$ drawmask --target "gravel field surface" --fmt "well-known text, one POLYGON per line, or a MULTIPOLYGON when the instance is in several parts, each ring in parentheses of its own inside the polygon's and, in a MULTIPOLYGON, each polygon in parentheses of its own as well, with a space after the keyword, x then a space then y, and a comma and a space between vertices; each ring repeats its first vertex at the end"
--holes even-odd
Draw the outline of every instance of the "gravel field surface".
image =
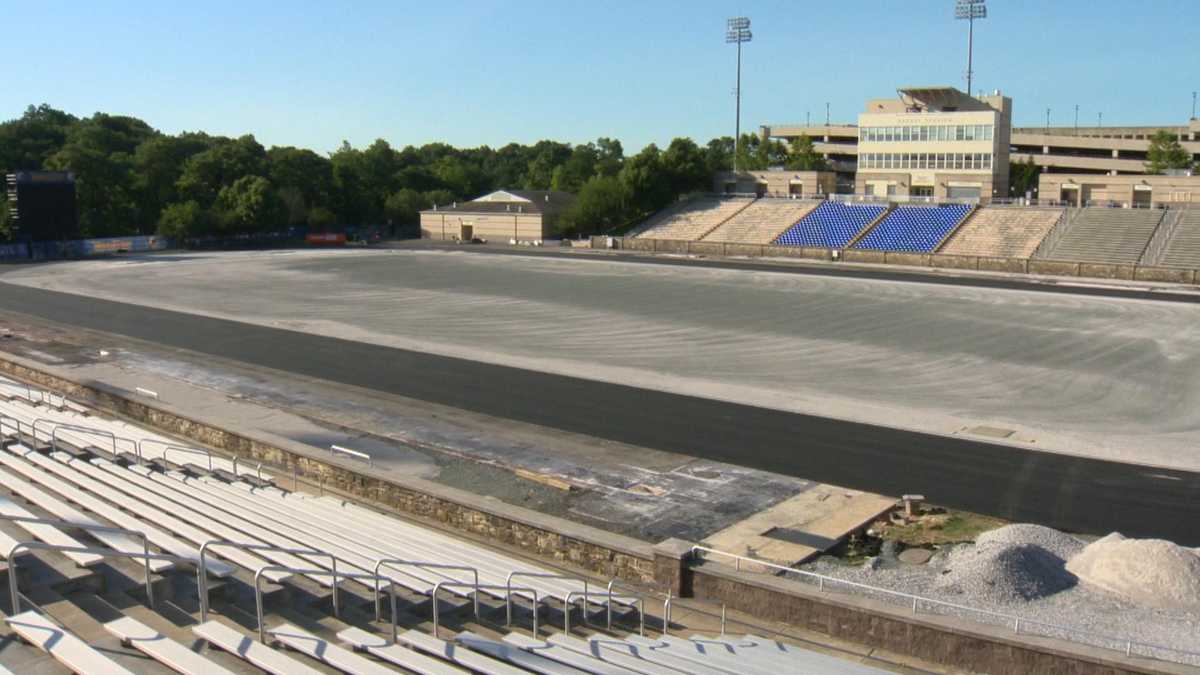
POLYGON ((762 272, 435 251, 367 251, 206 253, 88 261, 17 269, 3 274, 3 281, 392 346, 767 407, 945 434, 972 434, 977 426, 989 427, 987 441, 1200 471, 1200 330, 1200 308, 1192 304, 762 272))

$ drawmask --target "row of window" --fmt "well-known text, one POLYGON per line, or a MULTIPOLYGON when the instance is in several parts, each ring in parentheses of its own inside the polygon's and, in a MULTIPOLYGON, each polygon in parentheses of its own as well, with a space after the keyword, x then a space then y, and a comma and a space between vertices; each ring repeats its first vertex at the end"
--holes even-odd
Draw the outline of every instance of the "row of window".
POLYGON ((992 168, 992 153, 860 153, 858 159, 858 169, 920 169, 943 170, 986 170, 992 168))
POLYGON ((951 125, 921 126, 860 127, 860 141, 871 142, 919 141, 965 141, 992 140, 994 125, 951 125))

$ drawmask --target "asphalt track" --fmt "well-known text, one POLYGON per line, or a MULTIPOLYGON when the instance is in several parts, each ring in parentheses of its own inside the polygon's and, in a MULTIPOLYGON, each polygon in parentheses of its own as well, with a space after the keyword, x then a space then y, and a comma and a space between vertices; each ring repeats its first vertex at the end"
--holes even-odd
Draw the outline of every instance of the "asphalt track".
POLYGON ((0 309, 303 375, 602 438, 887 494, 919 493, 942 505, 1081 532, 1122 531, 1125 535, 1164 537, 1185 545, 1200 546, 1200 474, 1143 467, 861 424, 538 372, 8 284, 0 282, 0 309))

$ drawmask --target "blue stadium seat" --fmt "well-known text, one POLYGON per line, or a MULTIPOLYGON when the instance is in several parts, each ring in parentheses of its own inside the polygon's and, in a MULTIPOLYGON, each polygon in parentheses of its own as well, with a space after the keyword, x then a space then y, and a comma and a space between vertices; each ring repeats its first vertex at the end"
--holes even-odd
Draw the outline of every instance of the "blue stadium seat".
POLYGON ((901 206, 896 208, 874 228, 855 244, 854 248, 890 251, 917 252, 931 252, 957 224, 961 222, 970 210, 969 205, 959 204, 929 206, 901 206))
POLYGON ((867 225, 880 216, 885 211, 885 206, 874 204, 850 204, 828 201, 823 203, 777 238, 774 243, 778 245, 842 249, 867 225))

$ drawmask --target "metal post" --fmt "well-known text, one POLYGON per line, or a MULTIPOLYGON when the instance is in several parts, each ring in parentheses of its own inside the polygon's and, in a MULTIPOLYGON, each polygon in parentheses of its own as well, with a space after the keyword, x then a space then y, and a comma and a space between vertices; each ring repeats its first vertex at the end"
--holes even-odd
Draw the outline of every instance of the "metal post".
POLYGON ((968 61, 967 78, 967 92, 969 96, 972 90, 973 70, 973 29, 974 13, 971 12, 969 19, 968 61))
POLYGON ((720 635, 725 638, 726 632, 726 605, 722 603, 721 608, 721 620, 720 635))
POLYGON ((1075 135, 1078 136, 1078 126, 1079 106, 1077 103, 1074 108, 1074 125, 1075 135))
POLYGON ((741 41, 737 41, 737 71, 735 91, 736 104, 735 105, 735 142, 734 165, 734 172, 736 173, 738 169, 737 163, 738 159, 738 149, 740 142, 740 84, 741 62, 741 41))

